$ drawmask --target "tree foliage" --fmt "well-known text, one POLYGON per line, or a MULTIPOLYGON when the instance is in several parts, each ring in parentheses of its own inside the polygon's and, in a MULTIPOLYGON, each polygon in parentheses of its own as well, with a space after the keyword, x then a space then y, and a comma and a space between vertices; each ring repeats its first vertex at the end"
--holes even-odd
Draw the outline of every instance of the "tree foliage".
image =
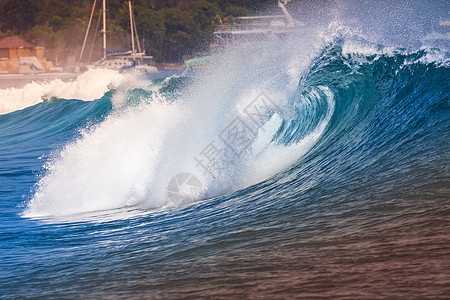
MULTIPOLYGON (((133 0, 133 10, 140 41, 148 54, 153 55, 156 61, 177 61, 185 55, 206 49, 211 41, 213 32, 219 21, 234 16, 247 14, 262 5, 268 3, 275 4, 275 0, 258 1, 254 0, 168 0, 164 1, 156 0, 133 0)), ((28 41, 37 45, 44 46, 50 50, 64 54, 79 54, 88 22, 93 0, 0 0, 0 37, 13 34, 19 35, 28 41)), ((128 6, 126 0, 107 0, 108 16, 108 48, 119 50, 129 50, 131 44, 128 6)), ((92 26, 94 31, 97 30, 93 59, 100 57, 102 52, 99 32, 101 25, 97 26, 100 14, 101 0, 97 0, 97 7, 92 26)), ((93 34, 92 32, 89 47, 91 47, 93 34)))

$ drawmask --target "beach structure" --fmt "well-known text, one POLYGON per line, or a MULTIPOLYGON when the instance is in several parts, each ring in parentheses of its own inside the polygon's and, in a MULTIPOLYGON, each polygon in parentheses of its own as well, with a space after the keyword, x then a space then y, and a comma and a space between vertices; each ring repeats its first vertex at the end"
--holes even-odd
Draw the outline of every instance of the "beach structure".
POLYGON ((16 36, 9 36, 0 41, 0 73, 31 73, 47 71, 54 66, 51 61, 47 61, 45 57, 45 47, 39 47, 27 42, 16 36))

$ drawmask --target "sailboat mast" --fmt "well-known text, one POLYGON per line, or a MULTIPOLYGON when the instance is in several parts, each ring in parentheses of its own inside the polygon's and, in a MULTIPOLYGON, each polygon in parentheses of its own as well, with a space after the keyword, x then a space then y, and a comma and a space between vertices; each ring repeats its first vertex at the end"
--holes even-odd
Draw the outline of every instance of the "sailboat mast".
POLYGON ((93 4, 91 13, 87 29, 85 35, 85 37, 83 43, 78 62, 81 63, 81 61, 84 51, 86 44, 90 29, 91 24, 95 9, 96 4, 96 0, 94 0, 94 4, 93 4))
POLYGON ((294 25, 295 21, 288 11, 287 10, 285 6, 285 4, 286 4, 292 0, 278 0, 278 6, 282 9, 283 13, 285 16, 288 22, 288 27, 294 25))
POLYGON ((133 61, 135 61, 135 51, 134 34, 134 26, 132 10, 131 1, 128 1, 129 5, 130 21, 131 36, 132 46, 133 61))
POLYGON ((106 0, 103 0, 103 34, 103 58, 106 59, 106 0))

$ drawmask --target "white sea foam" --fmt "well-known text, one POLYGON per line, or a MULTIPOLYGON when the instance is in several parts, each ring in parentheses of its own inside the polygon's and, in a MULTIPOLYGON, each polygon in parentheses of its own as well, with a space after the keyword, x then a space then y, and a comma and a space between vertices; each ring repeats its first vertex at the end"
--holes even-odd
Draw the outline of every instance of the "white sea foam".
POLYGON ((29 204, 27 215, 31 216, 42 215, 58 215, 116 208, 135 204, 140 201, 146 196, 154 178, 158 176, 157 169, 158 158, 162 153, 162 145, 167 132, 173 124, 172 120, 176 120, 179 114, 177 106, 156 102, 150 105, 112 115, 105 120, 100 126, 84 132, 81 138, 67 145, 54 160, 48 162, 46 175, 40 182, 33 199, 29 204))
MULTIPOLYGON (((160 95, 131 108, 121 105, 126 102, 127 90, 139 83, 112 76, 118 86, 112 100, 116 109, 100 124, 84 131, 78 139, 70 143, 48 160, 44 174, 36 186, 33 197, 27 205, 24 215, 30 217, 66 215, 134 206, 149 208, 159 208, 180 204, 168 195, 168 183, 179 173, 193 174, 201 183, 201 190, 194 200, 203 199, 230 192, 262 180, 289 166, 308 150, 323 130, 319 128, 302 142, 288 146, 272 145, 272 139, 281 124, 283 113, 273 111, 284 107, 295 92, 301 72, 291 72, 294 65, 308 65, 300 55, 279 57, 280 52, 268 51, 256 57, 250 53, 227 55, 200 79, 198 84, 183 92, 183 97, 175 102, 167 101, 160 95), (277 107, 266 107, 272 117, 266 120, 264 126, 256 126, 252 119, 243 112, 262 92, 277 107), (249 128, 249 139, 245 150, 230 144, 230 130, 237 120, 249 128), (220 166, 209 164, 205 152, 211 153, 212 147, 228 161, 220 166), (285 66, 267 72, 275 58, 279 58, 285 66), (250 71, 250 76, 242 76, 243 70, 250 71), (209 166, 203 168, 202 163, 209 166)), ((143 83, 141 87, 147 89, 155 89, 150 85, 143 83)))

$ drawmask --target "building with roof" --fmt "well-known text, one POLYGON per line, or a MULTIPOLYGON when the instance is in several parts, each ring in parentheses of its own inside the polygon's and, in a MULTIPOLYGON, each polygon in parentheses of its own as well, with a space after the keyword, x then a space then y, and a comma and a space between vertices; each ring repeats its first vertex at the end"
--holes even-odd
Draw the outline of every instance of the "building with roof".
POLYGON ((7 72, 11 72, 32 73, 38 71, 44 71, 48 70, 52 67, 52 63, 45 58, 45 47, 37 47, 27 42, 16 36, 12 36, 10 37, 6 37, 0 41, 0 72, 4 73, 7 72))

